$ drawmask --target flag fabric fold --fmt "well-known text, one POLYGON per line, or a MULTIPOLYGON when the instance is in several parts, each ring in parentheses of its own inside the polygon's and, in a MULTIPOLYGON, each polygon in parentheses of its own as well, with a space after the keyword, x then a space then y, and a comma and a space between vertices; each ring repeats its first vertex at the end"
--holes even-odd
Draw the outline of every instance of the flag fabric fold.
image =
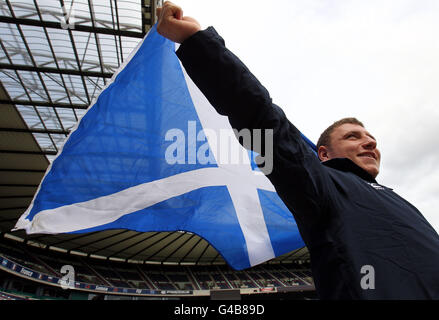
POLYGON ((95 100, 69 136, 55 159, 50 165, 29 207, 17 222, 14 230, 25 229, 28 234, 82 233, 110 229, 126 229, 142 232, 187 231, 198 235, 210 243, 232 268, 239 270, 250 267, 304 246, 293 217, 276 193, 268 179, 256 168, 254 153, 244 150, 234 138, 229 143, 230 150, 235 150, 246 160, 238 163, 222 163, 219 159, 221 130, 231 130, 227 119, 217 113, 187 75, 175 54, 175 44, 159 35, 154 26, 95 100))

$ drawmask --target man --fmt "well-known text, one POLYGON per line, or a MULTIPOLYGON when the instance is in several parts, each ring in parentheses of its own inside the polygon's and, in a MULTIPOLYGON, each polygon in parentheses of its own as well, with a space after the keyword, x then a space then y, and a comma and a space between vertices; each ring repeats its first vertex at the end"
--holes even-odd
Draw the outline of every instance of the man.
POLYGON ((357 119, 351 118, 342 119, 325 130, 318 142, 319 160, 302 139, 300 131, 290 123, 281 109, 273 104, 267 91, 236 56, 226 48, 223 40, 212 27, 202 30, 196 20, 184 16, 180 7, 167 1, 157 12, 159 19, 157 29, 160 34, 180 44, 177 55, 191 78, 219 113, 228 116, 231 126, 237 129, 273 129, 273 169, 267 175, 281 198, 294 215, 302 237, 310 253, 313 274, 317 291, 321 299, 439 299, 439 235, 416 208, 388 188, 377 183, 375 179, 379 172, 380 156, 375 139, 357 119))

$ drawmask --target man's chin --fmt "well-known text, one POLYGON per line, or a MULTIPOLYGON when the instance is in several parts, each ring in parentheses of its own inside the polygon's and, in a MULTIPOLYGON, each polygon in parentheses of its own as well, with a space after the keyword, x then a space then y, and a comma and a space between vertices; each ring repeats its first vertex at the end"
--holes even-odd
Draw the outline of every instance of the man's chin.
POLYGON ((363 166, 363 169, 367 172, 374 178, 376 178, 376 176, 377 176, 379 172, 379 168, 378 168, 375 166, 363 166))

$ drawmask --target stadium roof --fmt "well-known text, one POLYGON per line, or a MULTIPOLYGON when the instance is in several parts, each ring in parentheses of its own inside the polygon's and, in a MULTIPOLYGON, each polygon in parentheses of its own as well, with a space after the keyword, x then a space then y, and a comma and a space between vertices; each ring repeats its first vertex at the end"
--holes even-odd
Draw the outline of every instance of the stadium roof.
MULTIPOLYGON (((18 219, 29 205, 49 164, 54 158, 69 133, 107 82, 155 22, 154 11, 160 0, 14 0, 0 0, 0 193, 0 235, 29 244, 69 253, 124 261, 172 264, 224 264, 224 260, 211 245, 196 235, 186 232, 154 232, 142 233, 126 230, 114 230, 72 235, 67 234, 51 235, 26 235, 24 231, 10 232, 18 219)), ((277 262, 288 262, 308 259, 307 248, 302 248, 273 260, 277 262)))

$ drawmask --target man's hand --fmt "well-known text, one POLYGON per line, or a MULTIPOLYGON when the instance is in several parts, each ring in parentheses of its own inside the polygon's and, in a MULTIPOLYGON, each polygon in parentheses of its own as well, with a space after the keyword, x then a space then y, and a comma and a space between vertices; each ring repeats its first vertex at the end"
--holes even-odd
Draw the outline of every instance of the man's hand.
POLYGON ((184 17, 182 9, 178 6, 174 4, 169 1, 165 1, 162 8, 157 8, 157 14, 158 18, 157 29, 158 33, 172 41, 179 43, 181 43, 195 33, 201 29, 200 23, 194 19, 190 17, 184 17))

